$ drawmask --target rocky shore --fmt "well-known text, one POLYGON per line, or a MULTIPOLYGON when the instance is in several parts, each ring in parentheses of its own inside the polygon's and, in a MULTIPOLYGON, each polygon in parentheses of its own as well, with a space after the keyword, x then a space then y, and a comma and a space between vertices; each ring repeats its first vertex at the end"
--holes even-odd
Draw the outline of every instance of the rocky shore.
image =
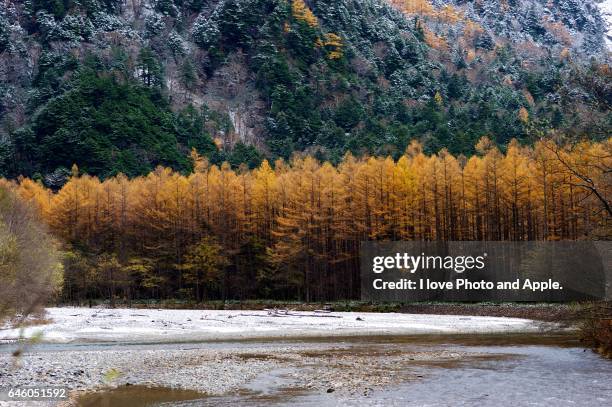
MULTIPOLYGON (((165 389, 185 389, 205 397, 218 397, 255 387, 267 389, 301 391, 311 394, 356 395, 366 396, 378 390, 421 378, 417 368, 425 364, 457 364, 487 356, 474 351, 459 351, 451 347, 434 345, 427 336, 449 338, 448 334, 483 335, 539 334, 560 329, 556 324, 513 318, 382 313, 298 312, 130 309, 49 308, 45 316, 45 324, 28 326, 22 331, 5 327, 0 333, 0 383, 5 387, 42 386, 65 386, 71 390, 71 399, 68 403, 48 402, 37 405, 74 405, 83 394, 128 386, 165 389), (375 345, 366 338, 374 336, 385 338, 384 346, 375 345), (21 343, 24 347, 16 358, 12 353, 21 343), (413 339, 394 341, 402 335, 414 335, 413 339), (426 348, 417 343, 428 343, 426 348)), ((8 403, 0 401, 0 407, 8 403)))
POLYGON ((143 386, 195 390, 204 396, 215 396, 242 389, 259 376, 275 374, 282 378, 282 387, 329 393, 367 395, 371 392, 418 377, 409 368, 422 363, 441 362, 451 363, 483 356, 477 353, 436 350, 420 351, 398 345, 373 348, 367 345, 338 345, 327 343, 303 343, 297 342, 278 346, 268 343, 267 345, 238 343, 209 348, 204 344, 185 345, 163 350, 156 346, 122 346, 99 350, 29 351, 15 359, 9 352, 0 353, 0 381, 7 387, 36 386, 67 386, 72 392, 72 401, 68 403, 40 403, 40 405, 74 405, 78 395, 88 391, 101 390, 123 386, 143 386))

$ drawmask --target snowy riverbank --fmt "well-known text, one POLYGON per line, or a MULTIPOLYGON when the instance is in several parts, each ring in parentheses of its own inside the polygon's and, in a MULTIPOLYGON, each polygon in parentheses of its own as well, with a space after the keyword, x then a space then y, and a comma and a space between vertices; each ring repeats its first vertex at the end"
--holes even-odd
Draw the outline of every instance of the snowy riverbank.
MULTIPOLYGON (((155 342, 271 338, 384 335, 464 334, 531 333, 559 328, 556 324, 533 321, 528 319, 447 315, 416 315, 412 314, 339 312, 320 314, 312 312, 292 312, 288 315, 269 314, 265 311, 168 310, 156 309, 115 309, 62 307, 64 308, 47 308, 46 318, 52 322, 48 324, 29 326, 23 330, 23 336, 27 338, 35 336, 45 342, 65 343, 79 341, 134 342, 150 341, 155 342)), ((0 329, 0 342, 19 339, 21 333, 19 329, 0 329)))

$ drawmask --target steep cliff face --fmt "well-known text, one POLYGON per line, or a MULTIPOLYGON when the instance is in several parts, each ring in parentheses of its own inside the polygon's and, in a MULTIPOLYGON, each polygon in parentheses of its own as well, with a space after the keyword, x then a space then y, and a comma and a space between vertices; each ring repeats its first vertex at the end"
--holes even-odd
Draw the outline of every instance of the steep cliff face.
POLYGON ((603 138, 610 131, 610 73, 604 37, 606 26, 596 2, 571 0, 434 0, 62 0, 0 0, 0 170, 4 175, 37 174, 49 183, 60 182, 74 162, 84 171, 104 176, 120 172, 136 176, 162 163, 182 170, 190 167, 186 157, 193 147, 217 162, 254 165, 262 158, 288 157, 295 151, 307 151, 325 159, 338 160, 345 152, 401 155, 410 139, 419 138, 429 152, 445 147, 454 153, 470 154, 477 139, 486 134, 502 145, 512 138, 524 139, 548 131, 603 138))

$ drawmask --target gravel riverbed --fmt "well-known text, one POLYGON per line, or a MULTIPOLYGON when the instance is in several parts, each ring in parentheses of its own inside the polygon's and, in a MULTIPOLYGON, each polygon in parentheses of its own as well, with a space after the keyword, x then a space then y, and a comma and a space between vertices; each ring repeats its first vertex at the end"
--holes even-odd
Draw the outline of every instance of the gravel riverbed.
MULTIPOLYGON (((401 335, 415 335, 420 338, 430 335, 454 335, 528 334, 535 335, 560 328, 555 324, 538 322, 526 319, 493 317, 360 313, 329 313, 321 315, 310 312, 293 312, 283 315, 261 311, 91 309, 85 308, 48 308, 46 314, 46 324, 29 326, 22 330, 5 327, 0 333, 0 382, 4 388, 30 386, 65 386, 71 390, 71 402, 62 405, 75 405, 76 396, 88 392, 127 386, 144 386, 155 388, 183 389, 198 392, 204 397, 215 397, 243 391, 253 388, 295 389, 311 392, 368 396, 372 391, 419 379, 413 367, 424 364, 454 364, 486 357, 479 353, 416 345, 412 342, 385 343, 383 347, 357 338, 372 336, 391 338, 401 335), (11 355, 21 342, 26 347, 18 357, 11 355), (42 343, 28 346, 31 341, 42 343)), ((63 403, 47 402, 38 405, 55 405, 63 403)), ((8 403, 0 401, 0 407, 8 403)))
POLYGON ((109 347, 103 350, 28 351, 16 359, 10 352, 0 352, 0 381, 7 387, 36 386, 65 386, 77 392, 131 385, 194 390, 208 396, 222 395, 241 389, 259 376, 282 370, 283 387, 307 389, 311 391, 366 395, 370 392, 411 379, 409 366, 416 363, 437 362, 450 362, 480 357, 477 353, 453 352, 442 350, 431 351, 403 350, 400 345, 374 349, 367 345, 336 345, 328 343, 294 343, 277 346, 268 343, 264 345, 237 343, 207 348, 207 344, 175 345, 170 349, 160 349, 162 345, 109 347))

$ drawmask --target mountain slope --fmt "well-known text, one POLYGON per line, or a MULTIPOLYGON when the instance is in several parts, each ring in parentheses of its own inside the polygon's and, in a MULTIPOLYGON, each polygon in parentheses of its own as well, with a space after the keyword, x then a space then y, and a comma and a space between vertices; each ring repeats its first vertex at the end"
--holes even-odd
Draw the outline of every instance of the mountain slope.
POLYGON ((606 25, 597 4, 593 1, 571 0, 485 0, 476 1, 456 0, 435 0, 434 4, 444 12, 445 7, 451 6, 467 18, 482 26, 489 34, 503 40, 507 40, 516 43, 531 43, 552 49, 560 49, 569 48, 575 53, 587 55, 596 55, 604 51, 605 43, 601 41, 606 29, 606 25))
POLYGON ((288 157, 295 151, 305 151, 336 162, 345 152, 400 155, 412 138, 420 139, 429 153, 446 147, 453 153, 472 154, 476 140, 487 134, 503 146, 512 138, 528 139, 548 131, 597 138, 610 135, 610 70, 604 38, 605 25, 594 1, 561 0, 533 2, 518 0, 445 1, 321 0, 135 0, 127 3, 117 0, 3 0, 6 7, 0 12, 0 167, 5 175, 36 175, 51 185, 60 184, 74 162, 85 172, 105 176, 123 172, 131 176, 145 173, 160 163, 185 171, 191 167, 186 157, 193 147, 215 162, 256 165, 262 158, 288 157))
POLYGON ((599 6, 602 16, 606 22, 606 42, 609 50, 612 49, 612 0, 599 0, 599 6))

